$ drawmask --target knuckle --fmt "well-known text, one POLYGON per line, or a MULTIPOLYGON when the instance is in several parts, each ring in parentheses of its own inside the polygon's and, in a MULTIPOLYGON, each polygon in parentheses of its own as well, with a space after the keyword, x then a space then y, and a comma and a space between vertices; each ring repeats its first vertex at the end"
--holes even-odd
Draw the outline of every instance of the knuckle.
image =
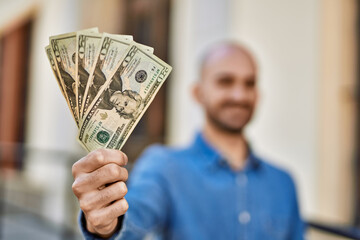
POLYGON ((117 190, 116 190, 118 194, 116 195, 125 196, 127 192, 128 191, 125 183, 123 182, 118 182, 117 185, 117 190))
POLYGON ((103 156, 107 155, 106 154, 109 150, 101 148, 99 149, 97 149, 96 152, 98 152, 103 156))
POLYGON ((126 200, 124 199, 122 199, 119 203, 118 208, 119 209, 117 209, 120 214, 126 214, 124 213, 128 210, 129 206, 126 200))
POLYGON ((104 164, 105 156, 104 158, 104 153, 102 149, 100 149, 93 151, 91 154, 91 156, 94 160, 95 161, 100 165, 103 165, 104 164))
POLYGON ((122 203, 122 208, 125 213, 129 208, 129 205, 127 201, 124 199, 123 198, 124 201, 122 203))
POLYGON ((81 187, 79 183, 77 183, 79 182, 75 180, 72 185, 72 190, 74 194, 78 197, 81 195, 81 187))
POLYGON ((123 177, 124 181, 128 180, 128 172, 126 168, 122 168, 123 173, 123 177))
POLYGON ((94 227, 96 228, 100 226, 101 222, 99 216, 98 216, 93 212, 89 213, 88 213, 87 217, 87 221, 94 227))
POLYGON ((81 209, 86 213, 90 211, 91 209, 89 202, 85 200, 80 200, 79 203, 81 209))
POLYGON ((121 152, 122 154, 122 158, 124 165, 127 165, 128 161, 128 159, 127 155, 123 152, 121 152))
POLYGON ((123 182, 119 182, 119 191, 120 191, 122 195, 126 195, 126 194, 128 190, 126 184, 123 182))
POLYGON ((110 175, 112 176, 116 176, 120 175, 121 171, 120 173, 121 169, 120 168, 117 164, 111 163, 109 164, 108 165, 108 170, 110 175))
POLYGON ((78 162, 75 162, 72 166, 72 176, 75 178, 77 170, 77 166, 78 162))
POLYGON ((86 161, 87 156, 85 156, 73 163, 72 168, 72 174, 75 179, 77 173, 80 172, 81 172, 82 168, 81 170, 81 161, 82 163, 85 159, 86 161))

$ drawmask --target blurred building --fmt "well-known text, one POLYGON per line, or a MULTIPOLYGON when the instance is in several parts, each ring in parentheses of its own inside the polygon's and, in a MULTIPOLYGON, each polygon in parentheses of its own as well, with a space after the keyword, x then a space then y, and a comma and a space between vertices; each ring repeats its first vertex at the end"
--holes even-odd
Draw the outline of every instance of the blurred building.
POLYGON ((360 226, 360 193, 359 189, 360 165, 358 146, 360 142, 359 98, 359 2, 355 0, 211 0, 108 0, 104 1, 88 0, 0 0, 0 167, 7 170, 0 171, 3 191, 2 198, 53 223, 63 223, 62 234, 68 228, 76 228, 77 204, 71 193, 71 164, 86 153, 76 141, 77 130, 66 104, 59 90, 44 51, 50 36, 96 26, 103 32, 134 35, 134 40, 154 47, 156 55, 170 63, 174 67, 171 76, 158 95, 124 148, 133 162, 147 144, 158 142, 174 145, 186 144, 192 139, 194 132, 200 129, 203 118, 201 110, 195 103, 190 94, 191 87, 198 77, 198 61, 205 49, 213 43, 223 40, 238 40, 250 48, 257 58, 260 68, 259 84, 261 91, 261 97, 256 116, 247 133, 256 151, 291 172, 296 181, 302 214, 308 220, 337 224, 360 226))

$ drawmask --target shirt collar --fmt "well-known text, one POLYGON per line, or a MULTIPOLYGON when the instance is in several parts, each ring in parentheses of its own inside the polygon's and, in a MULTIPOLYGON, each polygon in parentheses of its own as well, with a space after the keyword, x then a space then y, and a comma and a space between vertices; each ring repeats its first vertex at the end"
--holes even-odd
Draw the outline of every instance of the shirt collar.
MULTIPOLYGON (((226 159, 222 156, 220 152, 211 145, 206 140, 201 132, 198 132, 196 135, 192 146, 194 151, 195 151, 201 155, 201 159, 205 161, 205 163, 212 167, 215 165, 220 166, 224 166, 228 165, 226 159)), ((249 144, 248 147, 249 154, 247 158, 245 166, 243 170, 243 171, 256 170, 260 165, 260 161, 254 154, 249 144)))

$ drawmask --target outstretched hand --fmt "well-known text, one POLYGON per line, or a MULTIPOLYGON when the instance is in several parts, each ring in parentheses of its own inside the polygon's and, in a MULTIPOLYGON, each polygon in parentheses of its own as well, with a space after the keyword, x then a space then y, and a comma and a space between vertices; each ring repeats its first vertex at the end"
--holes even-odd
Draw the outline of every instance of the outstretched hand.
POLYGON ((85 216, 87 230, 102 237, 108 237, 112 235, 116 229, 118 222, 118 217, 125 214, 129 206, 124 197, 128 191, 125 182, 128 177, 128 171, 124 167, 128 161, 127 157, 122 151, 107 149, 99 149, 92 152, 76 162, 72 168, 72 172, 74 179, 72 189, 79 201, 80 207, 85 216))

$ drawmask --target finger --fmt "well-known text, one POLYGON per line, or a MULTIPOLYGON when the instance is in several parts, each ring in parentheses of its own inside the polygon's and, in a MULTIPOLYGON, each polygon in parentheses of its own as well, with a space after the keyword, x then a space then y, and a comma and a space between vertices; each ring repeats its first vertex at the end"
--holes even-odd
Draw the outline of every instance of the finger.
POLYGON ((100 190, 99 188, 105 185, 120 181, 126 181, 128 177, 128 172, 125 168, 113 163, 110 163, 98 169, 91 173, 82 175, 76 178, 73 185, 73 190, 79 195, 87 192, 96 190, 100 190))
POLYGON ((92 232, 94 233, 105 239, 107 239, 113 235, 113 233, 115 230, 118 223, 118 219, 116 217, 111 223, 106 226, 101 227, 100 229, 96 228, 94 228, 92 229, 96 232, 92 232))
POLYGON ((116 218, 112 220, 105 218, 107 217, 103 218, 100 211, 95 211, 88 214, 85 214, 86 222, 87 222, 86 226, 89 232, 93 233, 100 236, 100 237, 108 239, 106 238, 111 237, 107 234, 113 232, 113 230, 115 230, 118 220, 117 218, 116 218))
POLYGON ((112 222, 120 216, 125 214, 129 206, 125 198, 123 198, 116 201, 110 205, 104 208, 94 211, 91 212, 86 215, 87 221, 96 229, 100 229, 105 227, 112 223, 112 222))
POLYGON ((111 203, 122 198, 126 195, 127 191, 127 188, 125 183, 121 181, 119 181, 107 187, 93 195, 89 196, 81 202, 81 207, 83 211, 98 209, 108 206, 111 203))
POLYGON ((73 177, 75 178, 79 173, 89 173, 105 165, 110 163, 114 163, 120 166, 123 166, 127 164, 128 160, 127 156, 122 152, 117 150, 109 149, 99 149, 94 151, 93 151, 75 163, 72 168, 73 177))
MULTIPOLYGON (((102 212, 103 216, 107 216, 109 220, 110 219, 115 219, 119 217, 120 216, 125 214, 129 207, 128 203, 125 198, 123 198, 116 201, 108 206, 104 208, 102 212)), ((108 222, 107 224, 109 224, 108 222)))

